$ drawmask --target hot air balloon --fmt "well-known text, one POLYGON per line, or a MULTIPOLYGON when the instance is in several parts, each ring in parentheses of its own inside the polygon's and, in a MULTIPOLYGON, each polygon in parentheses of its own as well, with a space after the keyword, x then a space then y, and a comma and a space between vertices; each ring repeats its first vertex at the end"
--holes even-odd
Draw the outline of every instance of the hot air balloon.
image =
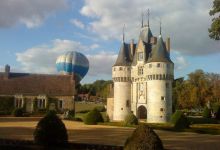
POLYGON ((66 53, 65 54, 58 57, 56 61, 56 65, 57 71, 61 74, 68 75, 73 74, 75 77, 77 82, 80 82, 85 75, 87 74, 89 67, 89 62, 85 55, 84 55, 81 53, 75 51, 71 51, 66 53))

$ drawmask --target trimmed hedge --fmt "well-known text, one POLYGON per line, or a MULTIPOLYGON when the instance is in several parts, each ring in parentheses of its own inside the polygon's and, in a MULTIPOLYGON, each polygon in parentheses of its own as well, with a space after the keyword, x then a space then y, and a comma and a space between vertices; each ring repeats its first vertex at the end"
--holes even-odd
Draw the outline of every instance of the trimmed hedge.
POLYGON ((220 120, 220 105, 215 113, 215 118, 219 120, 220 120))
POLYGON ((11 114, 14 109, 14 97, 8 96, 0 96, 0 111, 2 115, 7 115, 11 114))
POLYGON ((211 109, 207 108, 206 106, 203 111, 202 117, 203 116, 205 118, 211 118, 211 109))
POLYGON ((174 128, 178 130, 185 129, 185 128, 189 128, 190 123, 186 116, 180 111, 176 111, 172 116, 171 119, 171 123, 175 124, 174 125, 174 128))
POLYGON ((103 106, 97 106, 93 109, 96 109, 100 112, 105 112, 106 110, 107 109, 103 106))
POLYGON ((58 116, 57 116, 55 111, 51 111, 47 113, 46 116, 39 121, 36 128, 34 132, 34 139, 35 143, 40 145, 47 146, 66 146, 64 145, 68 144, 68 137, 66 128, 64 124, 58 116))
POLYGON ((134 131, 131 136, 126 141, 124 148, 124 150, 162 150, 164 149, 163 146, 162 142, 159 137, 151 128, 146 125, 139 125, 134 131))
POLYGON ((90 125, 95 125, 99 122, 103 122, 104 121, 102 116, 100 112, 96 109, 94 109, 92 110, 86 114, 85 118, 84 119, 84 123, 90 125))
POLYGON ((138 120, 136 116, 132 113, 130 113, 125 117, 124 124, 125 126, 138 125, 138 120))
POLYGON ((18 108, 14 109, 14 111, 12 113, 13 116, 18 117, 23 117, 24 115, 24 113, 23 108, 18 108))

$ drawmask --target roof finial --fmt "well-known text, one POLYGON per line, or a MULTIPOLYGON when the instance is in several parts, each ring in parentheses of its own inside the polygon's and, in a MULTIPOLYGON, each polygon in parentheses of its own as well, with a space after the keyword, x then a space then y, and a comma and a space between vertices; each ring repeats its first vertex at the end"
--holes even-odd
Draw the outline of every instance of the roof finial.
POLYGON ((162 33, 162 22, 160 17, 160 36, 162 33))
POLYGON ((125 36, 125 32, 124 34, 125 30, 125 25, 124 23, 123 30, 123 40, 122 38, 124 44, 125 36))
POLYGON ((147 25, 149 26, 149 22, 150 14, 150 10, 148 8, 147 12, 147 16, 148 22, 147 21, 148 24, 147 25))
POLYGON ((141 15, 141 26, 143 29, 144 24, 143 26, 144 23, 143 18, 144 15, 142 10, 141 15))

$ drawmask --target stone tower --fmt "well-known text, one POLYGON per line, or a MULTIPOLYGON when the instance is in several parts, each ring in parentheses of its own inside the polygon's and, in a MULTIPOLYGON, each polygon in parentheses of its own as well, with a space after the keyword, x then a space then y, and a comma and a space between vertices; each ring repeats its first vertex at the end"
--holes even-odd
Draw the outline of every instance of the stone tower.
POLYGON ((131 61, 130 48, 129 44, 124 43, 124 41, 123 41, 121 46, 119 54, 117 59, 116 62, 112 68, 112 76, 114 84, 114 105, 113 120, 119 121, 124 120, 125 116, 131 111, 131 107, 130 103, 131 99, 131 61))

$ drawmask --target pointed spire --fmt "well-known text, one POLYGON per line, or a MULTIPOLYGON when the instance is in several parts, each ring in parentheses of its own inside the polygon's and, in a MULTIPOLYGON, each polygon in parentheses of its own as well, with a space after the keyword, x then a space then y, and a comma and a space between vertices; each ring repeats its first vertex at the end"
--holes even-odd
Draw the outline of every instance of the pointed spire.
POLYGON ((147 17, 148 23, 147 21, 147 26, 149 26, 150 13, 150 10, 148 8, 147 13, 147 17))
POLYGON ((162 33, 162 22, 160 17, 160 36, 162 33))
POLYGON ((144 15, 142 10, 141 17, 141 25, 142 29, 144 25, 143 17, 144 15))
POLYGON ((125 30, 125 25, 124 23, 123 30, 123 40, 122 38, 124 44, 125 38, 125 32, 124 34, 125 30))

